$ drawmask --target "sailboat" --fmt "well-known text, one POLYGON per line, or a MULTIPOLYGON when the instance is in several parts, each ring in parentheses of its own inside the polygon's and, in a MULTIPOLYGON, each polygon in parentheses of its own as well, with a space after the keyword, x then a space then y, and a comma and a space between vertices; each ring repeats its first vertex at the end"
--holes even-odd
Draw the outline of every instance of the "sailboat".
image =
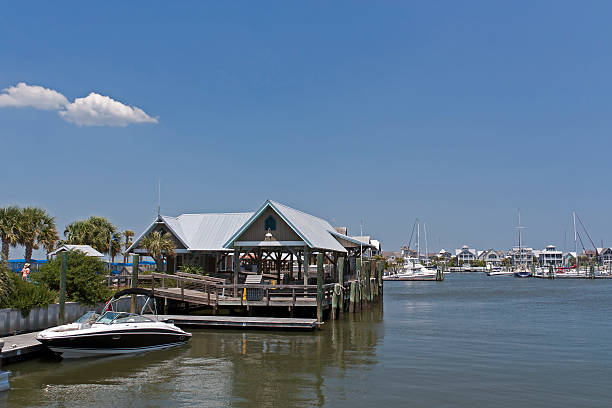
POLYGON ((517 225, 518 233, 518 246, 519 264, 517 268, 514 272, 514 276, 520 278, 527 278, 532 276, 532 273, 526 265, 522 263, 523 259, 521 244, 521 230, 522 228, 520 220, 520 209, 518 212, 518 227, 517 225))
MULTIPOLYGON (((418 219, 415 221, 417 236, 416 243, 417 251, 416 258, 410 257, 405 258, 405 263, 402 269, 401 269, 394 274, 388 275, 383 277, 383 280, 389 281, 392 280, 408 280, 435 279, 437 271, 433 269, 429 269, 421 263, 420 256, 420 225, 418 219)), ((426 232, 426 226, 425 228, 425 234, 426 232)))

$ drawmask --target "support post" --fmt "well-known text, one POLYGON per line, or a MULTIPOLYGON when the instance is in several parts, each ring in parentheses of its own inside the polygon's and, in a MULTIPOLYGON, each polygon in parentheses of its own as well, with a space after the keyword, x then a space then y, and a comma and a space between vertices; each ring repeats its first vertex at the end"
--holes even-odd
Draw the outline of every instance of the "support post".
POLYGON ((234 297, 238 297, 239 296, 238 291, 238 289, 236 285, 238 285, 238 280, 240 265, 240 248, 236 247, 235 247, 234 251, 233 260, 233 273, 234 297))
MULTIPOLYGON (((136 288, 138 285, 139 263, 139 255, 135 253, 132 257, 132 288, 136 288)), ((137 303, 137 295, 133 294, 131 297, 130 309, 130 313, 136 313, 137 303)))
POLYGON ((339 312, 341 315, 344 311, 344 267, 345 259, 344 257, 340 257, 337 261, 338 271, 337 275, 338 277, 338 283, 341 287, 340 293, 338 301, 339 305, 339 312))
POLYGON ((66 294, 66 290, 67 258, 67 252, 65 251, 61 253, 62 258, 61 262, 60 281, 59 306, 59 310, 58 321, 59 325, 63 325, 65 322, 65 310, 66 294))
POLYGON ((370 270, 369 261, 364 261, 362 267, 362 274, 363 278, 362 287, 362 297, 361 295, 362 302, 362 306, 368 302, 369 298, 369 276, 370 270))
POLYGON ((298 273, 297 280, 299 281, 301 279, 302 267, 302 261, 300 261, 300 255, 299 252, 297 256, 298 268, 298 273))
POLYGON ((319 324, 322 323, 323 317, 323 311, 322 307, 323 297, 323 267, 324 253, 318 253, 317 256, 317 321, 319 324))
POLYGON ((310 248, 306 246, 304 250, 304 254, 303 259, 304 257, 303 266, 303 279, 304 285, 308 285, 308 278, 310 259, 310 248))
POLYGON ((349 312, 353 313, 356 311, 356 307, 357 287, 357 281, 352 280, 350 286, 350 296, 349 301, 350 299, 349 308, 349 312))
POLYGON ((356 309, 357 309, 361 310, 362 300, 362 288, 363 270, 362 259, 360 258, 356 260, 357 283, 356 292, 356 309))
POLYGON ((376 295, 377 297, 377 274, 376 276, 377 268, 377 261, 372 261, 370 262, 371 270, 369 283, 370 291, 370 302, 374 302, 376 295))

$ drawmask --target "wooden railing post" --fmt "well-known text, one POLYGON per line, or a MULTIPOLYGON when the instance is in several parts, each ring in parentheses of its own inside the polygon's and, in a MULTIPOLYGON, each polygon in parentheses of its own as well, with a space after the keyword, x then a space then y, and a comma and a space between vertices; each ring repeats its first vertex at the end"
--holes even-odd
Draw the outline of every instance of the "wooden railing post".
MULTIPOLYGON (((131 287, 135 289, 138 285, 138 281, 139 259, 139 255, 135 254, 132 257, 132 266, 131 287)), ((137 295, 133 294, 131 295, 130 312, 135 314, 137 306, 137 295)))
POLYGON ((323 304, 322 306, 323 298, 323 267, 324 253, 318 253, 317 256, 317 320, 320 328, 323 321, 323 304))

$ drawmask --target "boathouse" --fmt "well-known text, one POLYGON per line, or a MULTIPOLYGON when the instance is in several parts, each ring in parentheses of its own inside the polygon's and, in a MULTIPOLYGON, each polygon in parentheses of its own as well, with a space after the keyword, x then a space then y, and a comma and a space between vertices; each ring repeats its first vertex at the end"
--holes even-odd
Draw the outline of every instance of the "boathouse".
POLYGON ((346 228, 335 228, 326 220, 268 199, 256 212, 183 214, 175 217, 159 215, 128 249, 128 253, 148 255, 147 250, 141 246, 142 239, 151 233, 157 231, 171 236, 175 244, 175 256, 166 256, 166 273, 176 273, 184 265, 200 266, 206 275, 219 276, 230 273, 234 282, 238 281, 241 273, 246 274, 251 273, 273 275, 279 280, 308 282, 309 269, 304 266, 304 258, 309 266, 317 253, 325 254, 326 280, 333 279, 339 255, 348 259, 347 277, 354 268, 355 260, 362 252, 376 249, 371 243, 346 235, 346 228))
POLYGON ((155 296, 170 301, 175 305, 210 307, 215 314, 220 307, 231 313, 237 310, 252 313, 255 307, 265 312, 272 308, 293 314, 296 309, 312 316, 315 309, 319 323, 330 310, 358 310, 360 301, 371 302, 382 290, 383 263, 360 259, 364 251, 373 249, 372 245, 346 235, 346 229, 334 227, 326 220, 268 199, 257 211, 241 213, 184 214, 174 217, 160 215, 134 242, 126 252, 134 254, 149 255, 147 249, 142 246, 143 238, 156 231, 171 237, 175 247, 173 255, 166 254, 166 273, 139 274, 134 282, 150 287, 155 296), (203 273, 194 274, 186 271, 185 265, 199 266, 203 273), (349 309, 349 291, 352 304, 349 309))

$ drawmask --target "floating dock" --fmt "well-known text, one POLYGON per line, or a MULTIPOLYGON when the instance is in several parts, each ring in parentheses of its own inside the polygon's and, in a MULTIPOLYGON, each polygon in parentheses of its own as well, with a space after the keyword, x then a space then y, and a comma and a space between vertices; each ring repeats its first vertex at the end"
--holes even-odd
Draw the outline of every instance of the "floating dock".
POLYGON ((291 330, 314 330, 317 326, 317 319, 263 317, 220 316, 173 315, 159 315, 158 318, 163 321, 172 321, 175 325, 181 326, 217 327, 241 329, 247 328, 260 329, 291 330))
MULTIPOLYGON (((258 330, 264 329, 271 330, 304 330, 309 331, 314 330, 317 326, 317 319, 258 317, 223 316, 169 315, 158 315, 158 320, 167 322, 171 321, 178 326, 187 326, 207 328, 255 329, 258 330)), ((27 359, 33 358, 49 352, 47 348, 36 339, 36 335, 40 332, 34 332, 30 333, 22 334, 2 338, 4 344, 0 356, 4 363, 8 364, 27 359)))
POLYGON ((4 345, 0 354, 0 356, 4 363, 10 363, 38 356, 48 352, 48 349, 36 339, 36 335, 40 332, 34 332, 30 333, 22 334, 2 338, 4 345))

